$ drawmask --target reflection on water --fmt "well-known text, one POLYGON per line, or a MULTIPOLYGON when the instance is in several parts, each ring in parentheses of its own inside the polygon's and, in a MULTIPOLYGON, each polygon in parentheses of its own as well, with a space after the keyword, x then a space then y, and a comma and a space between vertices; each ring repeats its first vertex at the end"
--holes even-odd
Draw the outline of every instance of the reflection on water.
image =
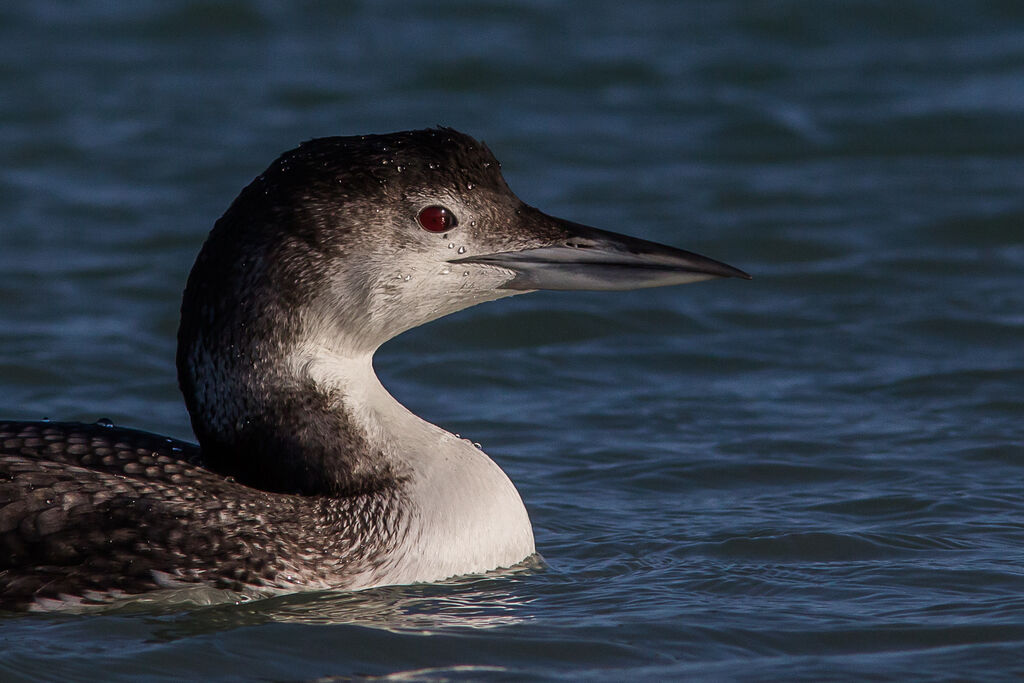
MULTIPOLYGON (((119 605, 117 613, 144 611, 154 615, 179 616, 170 621, 161 620, 153 634, 160 640, 169 640, 273 622, 314 625, 353 625, 395 632, 429 633, 453 629, 486 629, 523 623, 531 618, 526 606, 534 599, 517 590, 523 579, 544 567, 543 560, 535 556, 516 567, 479 576, 461 577, 445 583, 382 587, 355 592, 324 591, 289 594, 257 599, 234 596, 235 602, 201 606, 181 614, 181 604, 186 595, 161 595, 159 599, 147 598, 119 605)), ((209 590, 192 592, 186 599, 193 605, 216 597, 222 600, 227 597, 223 591, 213 597, 209 590)))
POLYGON ((509 584, 495 579, 478 579, 463 585, 449 586, 409 586, 387 587, 356 593, 325 592, 312 595, 292 595, 249 604, 254 614, 261 614, 274 621, 291 623, 359 625, 396 632, 407 631, 427 632, 455 628, 491 628, 519 623, 530 618, 522 611, 530 599, 509 590, 509 584))
POLYGON ((327 591, 291 594, 259 599, 234 596, 237 602, 201 605, 196 602, 228 598, 227 593, 199 590, 151 594, 81 614, 62 612, 5 619, 4 644, 0 649, 0 680, 21 679, 44 659, 53 678, 90 679, 98 669, 112 680, 123 674, 133 681, 142 673, 159 677, 169 671, 189 672, 181 677, 236 677, 236 672, 251 666, 255 657, 266 657, 274 662, 257 676, 252 668, 245 677, 330 680, 341 671, 358 671, 360 678, 377 676, 397 680, 435 680, 439 677, 472 678, 506 671, 505 667, 492 665, 493 653, 484 652, 482 662, 456 655, 449 666, 421 666, 436 654, 440 643, 459 651, 468 638, 485 649, 504 646, 509 629, 535 619, 530 584, 544 564, 536 557, 514 568, 481 576, 464 577, 442 584, 381 587, 358 592, 327 591), (346 663, 325 665, 324 657, 346 663))

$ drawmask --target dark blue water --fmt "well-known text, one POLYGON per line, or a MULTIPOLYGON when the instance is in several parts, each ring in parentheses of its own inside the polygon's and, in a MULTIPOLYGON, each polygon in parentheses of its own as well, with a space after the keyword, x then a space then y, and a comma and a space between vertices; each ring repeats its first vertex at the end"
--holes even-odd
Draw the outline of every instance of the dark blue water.
POLYGON ((533 520, 545 568, 431 586, 395 587, 355 594, 302 594, 236 605, 135 607, 98 614, 7 617, 0 622, 0 679, 291 679, 365 675, 420 679, 758 680, 1012 678, 1024 675, 1024 10, 1018 2, 631 2, 211 3, 163 2, 23 3, 0 7, 0 415, 9 418, 98 419, 191 439, 172 367, 180 290, 205 233, 238 191, 280 152, 309 137, 451 124, 489 142, 519 196, 553 214, 705 253, 752 272, 754 282, 720 281, 664 290, 608 294, 535 294, 470 310, 405 335, 383 348, 376 364, 389 389, 418 414, 482 443, 518 485, 533 520))

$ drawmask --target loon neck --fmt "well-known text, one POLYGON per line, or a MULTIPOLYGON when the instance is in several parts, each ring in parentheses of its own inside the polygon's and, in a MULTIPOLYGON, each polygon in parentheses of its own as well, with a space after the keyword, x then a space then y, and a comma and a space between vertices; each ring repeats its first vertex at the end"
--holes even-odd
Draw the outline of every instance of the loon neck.
POLYGON ((396 478, 405 479, 420 463, 418 443, 427 434, 433 437, 447 432, 415 415, 391 396, 381 383, 374 370, 372 352, 340 353, 321 346, 304 346, 294 351, 286 362, 290 374, 300 386, 312 387, 315 393, 326 398, 323 407, 333 416, 335 424, 343 424, 348 448, 342 457, 356 467, 372 463, 385 466, 396 478))
POLYGON ((442 579, 457 574, 481 572, 514 564, 535 552, 531 522, 517 490, 504 472, 480 448, 418 417, 395 400, 381 384, 372 367, 372 354, 341 355, 319 347, 307 347, 294 353, 287 364, 296 377, 307 378, 331 399, 331 407, 360 438, 364 450, 339 459, 357 471, 361 467, 371 479, 386 471, 398 495, 405 526, 401 543, 388 567, 388 584, 442 579))
MULTIPOLYGON (((392 534, 398 544, 371 583, 404 583, 439 580, 458 574, 477 573, 517 563, 535 552, 529 516, 514 485, 496 463, 470 443, 416 416, 391 396, 374 373, 371 352, 320 342, 331 337, 319 334, 271 355, 266 341, 237 338, 236 354, 208 357, 201 351, 186 351, 180 357, 191 363, 188 374, 221 381, 187 385, 190 408, 206 466, 261 490, 373 501, 394 500, 398 526, 392 534), (255 346, 263 353, 239 354, 255 346), (240 358, 257 358, 257 362, 239 362, 240 358), (195 373, 196 363, 205 365, 195 373)), ((381 519, 344 519, 344 524, 381 526, 381 519)))
POLYGON ((371 353, 343 355, 318 346, 301 345, 268 361, 263 353, 249 370, 235 358, 208 361, 209 368, 231 368, 209 384, 197 387, 189 407, 206 466, 252 487, 270 491, 308 495, 350 496, 373 493, 395 487, 407 480, 415 465, 406 454, 407 444, 429 425, 403 407, 383 388, 373 370, 371 353))

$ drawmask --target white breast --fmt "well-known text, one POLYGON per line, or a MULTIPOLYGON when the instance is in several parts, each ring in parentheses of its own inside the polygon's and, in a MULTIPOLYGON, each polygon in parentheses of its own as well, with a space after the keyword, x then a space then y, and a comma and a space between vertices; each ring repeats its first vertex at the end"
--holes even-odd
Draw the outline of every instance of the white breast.
POLYGON ((305 355, 301 369, 319 385, 333 387, 333 394, 344 398, 344 410, 364 432, 368 443, 385 454, 408 479, 403 486, 402 542, 385 562, 350 588, 437 581, 457 575, 481 573, 517 564, 536 552, 530 519, 518 491, 498 465, 474 445, 414 415, 387 392, 376 377, 370 357, 351 359, 326 354, 321 350, 313 356, 305 355))

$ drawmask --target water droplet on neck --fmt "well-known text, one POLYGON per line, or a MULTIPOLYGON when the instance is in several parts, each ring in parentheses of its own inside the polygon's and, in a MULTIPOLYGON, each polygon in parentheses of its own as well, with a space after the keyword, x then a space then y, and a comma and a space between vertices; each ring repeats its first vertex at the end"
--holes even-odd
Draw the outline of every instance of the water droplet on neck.
POLYGON ((467 183, 467 190, 471 190, 474 189, 474 184, 470 182, 471 183, 467 183))
POLYGON ((455 246, 455 244, 453 243, 449 243, 448 246, 449 249, 453 249, 455 246))
POLYGON ((403 279, 407 282, 410 281, 411 281, 412 277, 411 275, 405 275, 403 279))
POLYGON ((466 249, 464 246, 460 246, 457 251, 458 254, 462 254, 466 253, 466 249))

